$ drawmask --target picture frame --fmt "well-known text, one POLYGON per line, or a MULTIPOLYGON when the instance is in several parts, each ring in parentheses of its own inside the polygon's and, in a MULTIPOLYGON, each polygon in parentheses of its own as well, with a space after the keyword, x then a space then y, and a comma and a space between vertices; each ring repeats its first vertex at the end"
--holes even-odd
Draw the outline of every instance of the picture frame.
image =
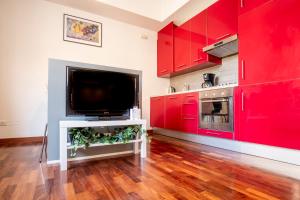
POLYGON ((71 42, 76 43, 83 44, 91 46, 100 47, 102 47, 102 23, 95 21, 67 14, 63 14, 63 41, 71 42))

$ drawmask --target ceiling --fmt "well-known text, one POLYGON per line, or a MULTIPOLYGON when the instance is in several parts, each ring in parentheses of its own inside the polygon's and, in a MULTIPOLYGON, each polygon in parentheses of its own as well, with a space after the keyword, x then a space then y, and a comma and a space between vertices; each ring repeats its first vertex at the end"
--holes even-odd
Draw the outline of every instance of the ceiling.
POLYGON ((156 31, 160 30, 163 27, 167 24, 172 21, 177 25, 179 25, 192 17, 206 8, 218 0, 46 0, 48 1, 81 10, 120 21, 137 26, 156 31))
POLYGON ((191 0, 96 0, 96 1, 121 9, 152 19, 161 22, 163 21, 172 14, 188 2, 191 0))

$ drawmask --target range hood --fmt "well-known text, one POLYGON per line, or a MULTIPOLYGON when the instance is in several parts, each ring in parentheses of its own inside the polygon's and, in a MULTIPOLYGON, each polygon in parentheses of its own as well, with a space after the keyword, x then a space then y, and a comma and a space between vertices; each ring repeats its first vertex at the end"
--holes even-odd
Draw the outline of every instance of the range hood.
POLYGON ((231 36, 224 39, 223 40, 203 48, 203 51, 211 55, 215 56, 219 58, 223 58, 228 56, 233 55, 238 53, 238 41, 237 34, 232 36, 231 36))

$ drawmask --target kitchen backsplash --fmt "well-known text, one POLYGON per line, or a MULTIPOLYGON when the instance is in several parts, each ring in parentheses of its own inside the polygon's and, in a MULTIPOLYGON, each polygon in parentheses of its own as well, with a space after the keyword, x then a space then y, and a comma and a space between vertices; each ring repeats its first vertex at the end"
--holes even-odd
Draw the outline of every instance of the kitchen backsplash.
POLYGON ((203 83, 203 74, 206 73, 212 73, 216 74, 217 79, 216 80, 216 84, 233 83, 237 83, 238 77, 238 55, 234 55, 226 58, 223 58, 222 63, 222 65, 220 65, 213 67, 201 70, 200 70, 186 74, 170 78, 170 85, 174 87, 175 87, 176 91, 182 91, 184 87, 184 84, 188 84, 191 90, 192 89, 197 89, 201 88, 201 84, 203 83))

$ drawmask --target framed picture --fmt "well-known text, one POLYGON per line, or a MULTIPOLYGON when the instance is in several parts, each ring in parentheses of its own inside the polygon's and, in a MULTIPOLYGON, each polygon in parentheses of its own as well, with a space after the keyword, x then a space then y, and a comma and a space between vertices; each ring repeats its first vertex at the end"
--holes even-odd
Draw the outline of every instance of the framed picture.
POLYGON ((82 18, 70 15, 64 14, 63 36, 63 40, 66 41, 84 44, 93 46, 102 47, 102 23, 82 18))

